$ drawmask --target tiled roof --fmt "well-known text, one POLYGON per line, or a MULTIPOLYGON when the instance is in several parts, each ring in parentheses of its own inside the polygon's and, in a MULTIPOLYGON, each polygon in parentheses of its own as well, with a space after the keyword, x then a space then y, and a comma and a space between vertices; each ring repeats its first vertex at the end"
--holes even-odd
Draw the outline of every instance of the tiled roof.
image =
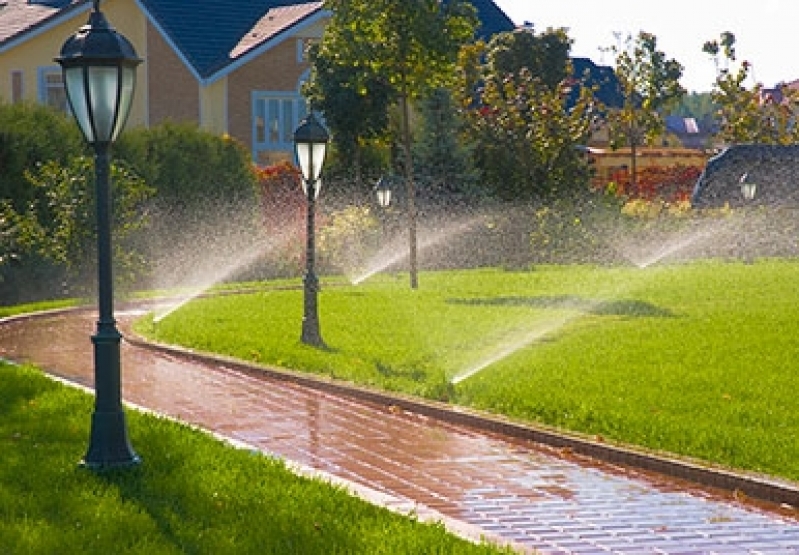
POLYGON ((39 0, 32 2, 28 0, 1 0, 0 5, 0 47, 27 32, 32 30, 57 16, 62 14, 65 9, 71 9, 85 2, 82 0, 39 0))
POLYGON ((280 7, 270 9, 239 42, 230 54, 230 58, 237 58, 273 37, 309 15, 322 8, 322 2, 311 3, 280 7))
MULTIPOLYGON (((571 59, 574 72, 574 77, 578 79, 585 78, 588 84, 597 87, 595 95, 606 107, 622 107, 624 100, 618 80, 612 67, 602 65, 598 65, 588 58, 579 57, 575 57, 571 59)), ((577 100, 578 92, 576 87, 570 99, 570 104, 577 100)))
MULTIPOLYGON (((295 6, 298 10, 281 12, 282 29, 290 25, 289 16, 302 17, 322 8, 320 2, 306 4, 314 9, 299 10, 301 2, 286 0, 239 0, 231 2, 221 2, 217 0, 138 0, 185 59, 201 78, 209 77, 233 61, 233 52, 242 53, 242 42, 260 27, 265 14, 268 21, 270 10, 286 6, 295 6)), ((248 51, 254 45, 249 43, 248 51)))

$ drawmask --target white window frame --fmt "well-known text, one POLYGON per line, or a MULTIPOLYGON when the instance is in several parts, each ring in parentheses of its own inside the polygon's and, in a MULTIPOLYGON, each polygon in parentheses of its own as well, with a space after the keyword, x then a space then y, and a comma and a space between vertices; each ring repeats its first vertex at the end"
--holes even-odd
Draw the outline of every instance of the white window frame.
POLYGON ((307 114, 307 102, 303 96, 298 93, 284 92, 252 92, 252 148, 254 160, 258 158, 258 153, 266 151, 273 152, 293 152, 293 134, 300 122, 307 114))
POLYGON ((64 112, 69 114, 69 108, 64 85, 62 70, 60 66, 46 66, 38 68, 37 75, 38 101, 43 104, 64 112), (54 77, 57 76, 58 85, 50 81, 47 77, 54 77), (55 92, 58 97, 57 104, 51 96, 51 92, 55 92))

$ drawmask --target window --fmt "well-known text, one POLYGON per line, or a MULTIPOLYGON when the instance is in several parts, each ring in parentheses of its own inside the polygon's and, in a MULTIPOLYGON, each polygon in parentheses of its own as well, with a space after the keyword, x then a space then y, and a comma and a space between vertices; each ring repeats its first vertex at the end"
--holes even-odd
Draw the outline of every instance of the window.
POLYGON ((66 93, 63 81, 62 70, 58 67, 47 67, 45 68, 39 68, 38 84, 39 102, 64 112, 68 112, 68 107, 66 93))
POLYGON ((256 160, 262 158, 261 153, 278 151, 289 152, 293 151, 293 134, 300 121, 307 113, 307 107, 305 99, 298 93, 277 93, 255 92, 253 96, 253 127, 252 131, 253 141, 253 153, 256 160))
POLYGON ((22 101, 24 93, 23 82, 23 72, 19 70, 15 70, 11 72, 11 83, 12 87, 11 92, 11 99, 12 103, 18 103, 22 101))

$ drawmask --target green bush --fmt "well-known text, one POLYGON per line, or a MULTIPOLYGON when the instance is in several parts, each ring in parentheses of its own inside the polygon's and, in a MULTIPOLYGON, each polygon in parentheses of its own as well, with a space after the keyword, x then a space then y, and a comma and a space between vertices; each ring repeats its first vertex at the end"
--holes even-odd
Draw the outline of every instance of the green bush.
POLYGON ((235 242, 246 236, 252 237, 258 211, 256 188, 257 182, 249 152, 239 143, 226 136, 220 136, 201 129, 196 124, 168 122, 149 129, 135 129, 125 133, 114 150, 116 157, 127 162, 156 192, 149 203, 150 229, 143 246, 152 280, 142 286, 179 286, 202 269, 210 249, 220 250, 223 241, 235 242))
MULTIPOLYGON (((87 157, 72 157, 64 165, 57 161, 49 161, 39 165, 35 171, 25 172, 30 188, 40 200, 34 201, 26 211, 17 214, 6 205, 4 220, 10 223, 14 241, 23 248, 29 261, 41 264, 40 256, 49 264, 64 268, 63 284, 78 294, 86 294, 94 282, 96 251, 95 171, 93 161, 87 157)), ((144 202, 153 193, 151 189, 123 163, 113 163, 110 174, 113 205, 113 237, 115 273, 118 283, 130 285, 143 270, 143 257, 131 240, 145 227, 144 202)))
POLYGON ((157 191, 156 197, 159 204, 180 212, 202 208, 210 202, 234 205, 241 202, 250 202, 254 207, 256 182, 249 153, 243 146, 227 136, 220 136, 201 129, 194 124, 169 122, 150 128, 138 128, 126 132, 114 148, 115 157, 127 161, 144 180, 157 191))
POLYGON ((320 231, 319 250, 324 269, 328 271, 349 273, 361 270, 361 264, 379 249, 380 241, 380 230, 377 219, 368 207, 352 206, 332 213, 325 221, 320 231))
POLYGON ((34 171, 38 164, 49 161, 65 162, 69 157, 77 155, 85 151, 85 147, 77 126, 72 119, 63 114, 45 106, 24 103, 6 104, 0 102, 0 200, 9 201, 15 210, 25 210, 32 201, 36 200, 36 191, 31 188, 25 177, 25 171, 34 171))

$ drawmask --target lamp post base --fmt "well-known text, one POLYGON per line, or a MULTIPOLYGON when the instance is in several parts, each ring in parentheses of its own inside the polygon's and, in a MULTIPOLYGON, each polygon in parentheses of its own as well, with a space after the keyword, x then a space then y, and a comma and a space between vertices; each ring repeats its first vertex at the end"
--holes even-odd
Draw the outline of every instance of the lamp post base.
POLYGON ((106 470, 136 466, 141 463, 141 459, 133 450, 128 439, 125 414, 121 411, 113 412, 101 412, 95 411, 92 416, 91 436, 89 449, 80 466, 93 470, 106 470))
POLYGON ((318 322, 308 321, 307 319, 303 319, 302 327, 301 340, 302 343, 308 345, 320 348, 325 348, 324 342, 319 331, 319 327, 318 322))
MULTIPOLYGON (((89 448, 80 466, 94 470, 131 467, 139 464, 142 460, 133 450, 129 441, 125 414, 121 399, 120 344, 121 336, 112 319, 107 316, 98 321, 97 332, 92 338, 95 360, 95 405, 92 417, 89 448)), ((109 301, 103 312, 111 312, 109 301)))
POLYGON ((301 342, 308 345, 320 348, 325 348, 324 342, 321 336, 318 312, 318 298, 319 284, 318 280, 313 272, 309 270, 304 277, 304 311, 302 323, 301 342))

